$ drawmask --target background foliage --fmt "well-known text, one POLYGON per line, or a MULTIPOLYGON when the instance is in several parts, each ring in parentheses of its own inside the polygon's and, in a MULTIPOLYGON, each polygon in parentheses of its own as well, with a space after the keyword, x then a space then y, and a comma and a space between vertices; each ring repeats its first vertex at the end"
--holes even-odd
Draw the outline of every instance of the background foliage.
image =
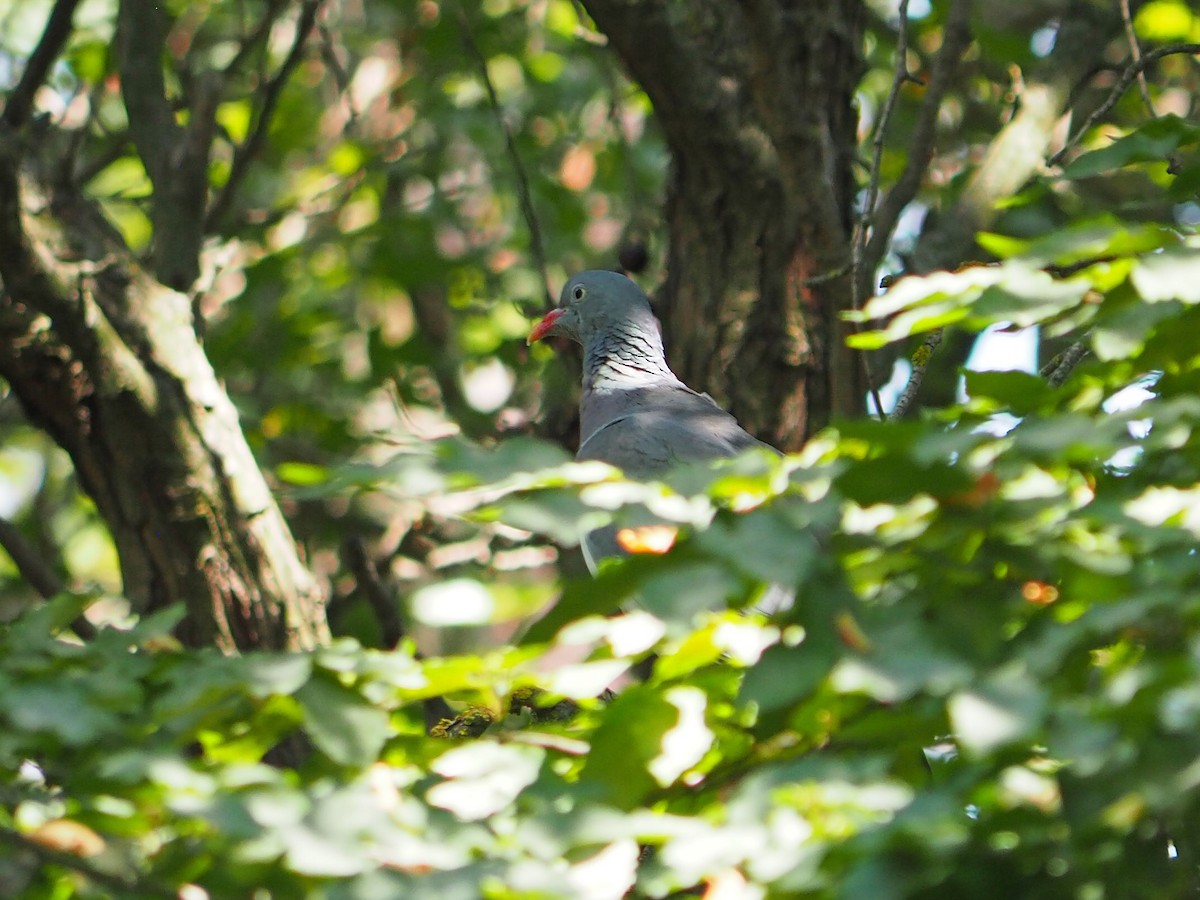
MULTIPOLYGON (((1200 887, 1200 605, 1197 311, 1200 307, 1198 72, 1192 55, 1163 55, 1137 84, 1004 202, 978 243, 988 264, 904 277, 865 305, 852 343, 880 365, 925 369, 924 339, 944 332, 915 416, 837 421, 786 460, 751 457, 656 485, 635 485, 531 435, 540 410, 569 408, 576 369, 572 356, 524 347, 530 314, 547 304, 544 285, 586 265, 613 265, 619 245, 648 244, 647 286, 660 279, 659 206, 668 160, 650 109, 573 2, 433 3, 331 7, 268 118, 260 97, 293 48, 295 20, 278 17, 238 100, 221 103, 208 180, 222 223, 202 258, 204 343, 314 570, 331 585, 332 643, 306 654, 183 649, 171 635, 180 611, 139 618, 122 602, 113 548, 60 450, 24 421, 11 396, 0 407, 6 526, 46 561, 62 592, 43 603, 13 561, 0 553, 0 895, 27 897, 659 897, 693 889, 709 897, 1180 897, 1200 887), (669 555, 632 559, 589 580, 571 550, 588 526, 648 510, 680 524, 683 538, 669 555), (1045 371, 957 372, 975 334, 991 328, 1037 328, 1045 371), (798 585, 796 606, 769 618, 744 610, 768 582, 798 585), (452 738, 427 736, 424 702, 445 697, 462 715, 452 738), (650 676, 602 701, 604 688, 654 653, 650 676), (263 128, 254 166, 235 150, 263 128), (566 720, 544 707, 566 697, 579 706, 566 720), (81 642, 71 630, 84 612, 97 633, 81 642), (521 203, 536 210, 537 248, 521 203)), ((1052 50, 1063 9, 1054 3, 976 9, 962 74, 940 106, 935 155, 884 267, 902 275, 938 214, 956 205, 996 134, 1022 110, 1022 77, 1052 50)), ((43 111, 80 128, 87 184, 133 249, 150 251, 149 176, 131 147, 110 48, 115 10, 103 1, 82 5, 66 52, 37 98, 43 111)), ((195 69, 225 67, 258 13, 256 5, 176 3, 170 51, 195 69)), ((895 82, 896 10, 870 6, 860 101, 863 156, 895 82)), ((1143 51, 1200 38, 1200 21, 1184 2, 1153 0, 1130 12, 1143 51)), ((1057 125, 1056 148, 1119 86, 1130 44, 1118 33, 1078 89, 1076 116, 1057 125)), ((903 173, 926 86, 900 83, 877 175, 885 186, 903 173)), ((3 15, 3 59, 11 83, 38 37, 48 5, 22 1, 3 15)), ((908 70, 920 77, 938 48, 949 10, 937 3, 908 9, 908 70)), ((543 433, 569 444, 571 423, 549 417, 543 433)))

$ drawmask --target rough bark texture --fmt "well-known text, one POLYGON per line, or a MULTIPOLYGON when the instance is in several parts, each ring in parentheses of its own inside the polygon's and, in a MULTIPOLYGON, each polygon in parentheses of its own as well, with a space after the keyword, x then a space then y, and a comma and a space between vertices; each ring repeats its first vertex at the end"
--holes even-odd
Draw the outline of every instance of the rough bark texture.
POLYGON ((856 117, 851 97, 861 72, 862 6, 857 1, 699 0, 683 4, 666 0, 585 0, 587 10, 652 101, 674 158, 665 211, 669 233, 668 272, 657 305, 672 368, 689 384, 709 391, 753 433, 785 450, 794 450, 832 415, 858 415, 863 407, 864 381, 858 360, 845 349, 837 313, 849 305, 848 275, 856 117))
POLYGON ((310 647, 326 638, 322 591, 300 560, 295 543, 240 431, 236 410, 214 374, 197 337, 187 296, 163 286, 136 265, 118 235, 64 173, 66 166, 43 164, 58 159, 50 134, 5 125, 0 130, 0 370, 33 422, 45 428, 72 457, 79 479, 112 531, 120 557, 126 595, 144 612, 182 601, 188 612, 179 637, 191 645, 215 645, 227 651, 252 647, 310 647))

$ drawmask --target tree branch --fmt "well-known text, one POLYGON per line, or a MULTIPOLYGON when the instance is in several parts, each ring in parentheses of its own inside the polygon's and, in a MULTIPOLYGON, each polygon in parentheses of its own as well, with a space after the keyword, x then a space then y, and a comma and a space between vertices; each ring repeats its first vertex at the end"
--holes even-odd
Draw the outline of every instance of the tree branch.
POLYGON ((244 143, 235 149, 228 178, 204 219, 204 231, 209 232, 217 229, 228 212, 252 161, 258 154, 266 137, 270 124, 284 88, 303 57, 303 51, 308 38, 314 27, 323 0, 306 0, 300 12, 292 45, 283 63, 267 85, 264 94, 264 98, 253 129, 244 143))
POLYGON ((913 368, 908 381, 896 404, 887 417, 888 421, 895 421, 904 417, 913 403, 926 374, 933 355, 942 340, 944 333, 942 329, 937 329, 929 334, 917 351, 912 354, 911 361, 913 368))
POLYGON ((165 15, 158 5, 134 0, 121 0, 118 11, 116 43, 118 69, 121 81, 121 90, 127 113, 130 135, 156 192, 165 192, 181 130, 168 101, 162 67, 162 55, 168 30, 165 15))
POLYGON ((57 0, 51 12, 41 38, 27 62, 19 82, 9 94, 4 108, 3 121, 11 127, 18 128, 25 124, 32 110, 34 94, 45 81, 51 67, 73 31, 73 15, 80 0, 57 0))
POLYGON ((1040 370, 1040 374, 1051 387, 1059 387, 1065 382, 1070 373, 1089 352, 1086 341, 1082 340, 1071 345, 1057 355, 1040 370))
POLYGON ((269 0, 266 10, 260 18, 256 27, 250 35, 241 42, 237 52, 223 70, 224 77, 228 79, 239 73, 250 55, 265 43, 280 14, 287 7, 287 0, 269 0))
POLYGON ((345 563, 354 576, 358 587, 372 610, 380 627, 382 648, 393 650, 403 638, 405 633, 396 598, 386 587, 372 558, 366 543, 360 536, 355 535, 346 539, 342 546, 342 556, 345 563))
POLYGON ((1058 166, 1065 156, 1079 143, 1090 128, 1110 111, 1139 74, 1156 61, 1167 56, 1183 54, 1200 55, 1200 43, 1183 43, 1158 48, 1129 63, 1103 103, 1095 109, 1069 139, 1064 146, 1047 160, 1047 166, 1058 166))
MULTIPOLYGON (((912 268, 916 273, 955 267, 972 256, 976 234, 996 218, 998 202, 1016 192, 1040 170, 1056 124, 1069 102, 1073 85, 1093 67, 1098 48, 1104 46, 1120 28, 1120 17, 1107 7, 1073 2, 1070 15, 1064 16, 1054 49, 1023 87, 1018 111, 996 134, 976 169, 971 173, 957 203, 923 231, 913 255, 912 268)), ((917 365, 891 419, 903 415, 925 376, 922 367, 917 365)), ((940 332, 931 346, 929 339, 914 355, 919 355, 928 347, 936 347, 941 340, 940 332)))
POLYGON ((0 370, 31 422, 46 430, 71 457, 80 481, 111 530, 120 560, 124 592, 142 613, 181 601, 189 611, 177 634, 187 645, 215 645, 228 652, 251 648, 311 648, 327 638, 322 589, 300 559, 294 540, 240 429, 238 414, 196 338, 187 296, 166 288, 142 271, 98 208, 69 182, 51 180, 61 171, 53 154, 25 156, 26 170, 49 169, 51 173, 21 170, 19 143, 0 128, 0 370))
POLYGON ((505 141, 506 152, 513 167, 520 207, 530 235, 530 250, 540 276, 546 308, 555 305, 549 286, 549 275, 539 221, 533 204, 529 180, 512 131, 505 120, 496 89, 488 71, 486 61, 478 45, 470 22, 461 3, 456 3, 455 11, 462 39, 477 68, 485 87, 491 108, 505 141))
MULTIPOLYGON (((51 566, 13 523, 0 517, 0 544, 8 554, 22 576, 42 598, 49 599, 65 591, 66 587, 51 566)), ((82 613, 70 624, 77 636, 84 640, 88 640, 96 636, 96 627, 82 613)))
MULTIPOLYGON (((859 301, 871 294, 871 282, 884 256, 902 212, 917 194, 934 153, 938 117, 943 97, 956 76, 961 59, 972 39, 970 20, 971 3, 967 0, 953 0, 943 32, 943 43, 933 65, 928 85, 909 146, 904 169, 877 209, 872 211, 870 223, 871 237, 864 250, 861 264, 855 275, 859 301)), ((872 170, 879 166, 877 159, 872 170)))
MULTIPOLYGON (((864 275, 864 256, 879 189, 880 171, 888 124, 901 87, 912 79, 907 66, 908 28, 908 12, 909 0, 901 0, 898 12, 898 20, 895 72, 891 87, 876 122, 868 189, 852 237, 851 266, 851 310, 858 312, 870 287, 871 277, 870 270, 864 275)), ((859 353, 863 365, 869 392, 878 416, 884 417, 881 399, 872 373, 868 352, 859 353)))
MULTIPOLYGON (((1135 63, 1139 62, 1141 58, 1141 50, 1134 26, 1130 5, 1130 0, 1119 0, 1120 11, 1126 36, 1130 49, 1131 60, 1135 63)), ((1157 117, 1143 69, 1138 72, 1137 78, 1140 94, 1147 111, 1152 118, 1157 117)))
POLYGON ((997 203, 1019 191, 1041 168, 1056 125, 1067 106, 1073 86, 1093 66, 1098 48, 1105 46, 1120 29, 1120 16, 1105 4, 1072 3, 1070 14, 1064 16, 1053 52, 1039 63, 1037 70, 1025 82, 1016 114, 998 131, 978 165, 970 174, 956 204, 923 231, 913 255, 913 271, 924 272, 960 265, 974 253, 976 233, 990 224, 998 214, 997 203))
MULTIPOLYGON (((866 196, 862 205, 853 240, 852 258, 854 296, 852 308, 857 312, 866 293, 862 272, 864 253, 879 191, 880 172, 888 125, 897 99, 903 85, 913 80, 907 66, 908 34, 908 12, 909 0, 901 0, 898 12, 897 38, 895 71, 890 89, 875 124, 872 159, 866 196)), ((930 95, 926 95, 926 105, 929 105, 930 95)))
POLYGON ((62 592, 65 588, 57 574, 13 523, 4 518, 0 518, 0 546, 6 551, 21 574, 40 596, 47 599, 62 592))
POLYGON ((153 185, 153 267, 158 280, 178 290, 188 290, 199 274, 199 255, 203 237, 203 216, 208 190, 208 164, 217 106, 221 97, 222 79, 217 73, 207 73, 196 80, 186 127, 178 124, 166 92, 162 61, 169 24, 158 6, 137 0, 122 0, 118 12, 117 48, 122 92, 127 111, 131 137, 153 185))

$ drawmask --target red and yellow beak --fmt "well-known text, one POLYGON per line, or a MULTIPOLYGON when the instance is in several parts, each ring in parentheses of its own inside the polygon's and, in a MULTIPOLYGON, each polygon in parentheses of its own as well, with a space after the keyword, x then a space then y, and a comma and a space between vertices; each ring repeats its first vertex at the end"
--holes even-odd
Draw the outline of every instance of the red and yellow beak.
POLYGON ((545 316, 531 331, 527 339, 527 344, 531 344, 537 341, 544 339, 551 331, 556 322, 561 318, 565 311, 562 309, 555 309, 548 312, 545 316))

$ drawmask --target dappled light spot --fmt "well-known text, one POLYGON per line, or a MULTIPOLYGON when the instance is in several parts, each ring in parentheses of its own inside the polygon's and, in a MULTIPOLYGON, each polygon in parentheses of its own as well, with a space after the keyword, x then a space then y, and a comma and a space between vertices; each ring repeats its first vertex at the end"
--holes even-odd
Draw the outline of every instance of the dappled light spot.
POLYGON ((666 691, 665 698, 678 712, 678 718, 675 724, 661 736, 661 753, 647 764, 647 770, 663 788, 673 783, 690 768, 700 762, 716 737, 705 723, 705 712, 707 701, 705 693, 697 688, 681 686, 666 691))
POLYGON ((1049 605, 1055 602, 1059 596, 1059 590, 1054 586, 1043 582, 1030 580, 1024 583, 1022 587, 1022 596, 1028 602, 1038 605, 1049 605))
POLYGON ((573 191, 580 192, 588 188, 594 179, 596 172, 596 165, 594 152, 588 147, 581 145, 576 145, 568 150, 562 160, 559 171, 559 176, 564 186, 573 191))
POLYGON ((672 526, 662 525, 651 525, 639 527, 618 529, 617 541, 622 549, 631 554, 652 554, 659 555, 667 553, 674 545, 678 534, 678 529, 672 526))
POLYGON ((484 624, 491 621, 495 605, 491 594, 480 582, 469 579, 460 578, 429 585, 419 590, 413 596, 411 601, 413 617, 424 624, 438 626, 455 626, 484 624))
POLYGON ((464 821, 477 821, 499 812, 515 800, 519 794, 535 780, 546 752, 533 746, 505 745, 479 741, 453 749, 434 760, 430 769, 446 780, 428 789, 427 798, 432 805, 448 810, 464 821))
POLYGON ((516 381, 515 373, 497 359, 493 358, 479 364, 464 366, 460 377, 463 391, 468 404, 473 408, 482 412, 492 412, 500 408, 510 397, 516 381))
POLYGON ((1200 488, 1150 487, 1138 497, 1125 503, 1125 512, 1133 518, 1147 525, 1158 526, 1169 524, 1176 524, 1200 536, 1200 488))

